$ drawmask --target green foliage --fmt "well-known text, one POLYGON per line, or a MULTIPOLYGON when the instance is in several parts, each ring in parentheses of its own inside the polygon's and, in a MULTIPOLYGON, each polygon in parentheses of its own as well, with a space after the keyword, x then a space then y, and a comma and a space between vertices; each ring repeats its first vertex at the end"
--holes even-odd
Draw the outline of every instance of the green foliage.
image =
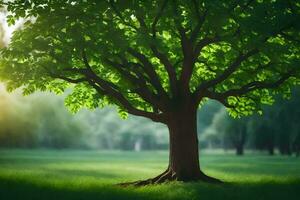
MULTIPOLYGON (((5 1, 1 0, 0 5, 5 6, 10 13, 7 17, 7 23, 11 25, 21 18, 25 19, 24 27, 14 33, 10 45, 1 51, 0 70, 1 80, 6 82, 9 91, 23 86, 26 95, 38 90, 49 90, 60 93, 70 86, 69 82, 76 82, 80 79, 84 78, 81 73, 75 73, 85 68, 85 62, 82 58, 82 54, 86 54, 86 58, 95 74, 103 80, 113 84, 113 90, 117 91, 136 108, 148 112, 154 112, 154 105, 136 91, 142 88, 150 90, 152 94, 158 94, 158 90, 149 79, 149 74, 139 69, 140 61, 134 56, 127 52, 129 48, 143 54, 149 61, 158 77, 159 82, 170 98, 173 96, 171 89, 170 77, 160 60, 154 55, 150 47, 154 45, 166 55, 176 73, 176 80, 180 77, 186 57, 181 47, 182 38, 178 32, 180 26, 191 39, 203 15, 205 19, 194 39, 195 44, 204 39, 211 39, 215 41, 205 45, 195 59, 189 90, 194 93, 199 84, 206 83, 219 77, 226 72, 239 56, 244 55, 251 51, 259 51, 248 58, 241 61, 240 66, 222 81, 207 88, 210 91, 222 94, 228 91, 244 89, 243 94, 224 96, 224 101, 229 103, 228 110, 234 118, 243 115, 249 115, 256 111, 261 112, 260 104, 272 104, 274 95, 281 93, 286 97, 290 96, 290 88, 299 83, 300 48, 299 43, 299 14, 300 6, 299 1, 272 0, 262 1, 220 1, 214 0, 192 1, 170 1, 163 7, 165 1, 161 0, 133 1, 111 1, 107 0, 99 1, 42 1, 5 1), (286 74, 293 76, 273 86, 253 88, 252 83, 275 83, 286 74), (128 79, 128 75, 138 79, 139 74, 145 78, 146 84, 137 84, 128 79), (110 62, 118 63, 124 65, 122 70, 110 62), (58 82, 57 79, 62 79, 67 82, 58 82), (126 63, 122 63, 126 57, 126 63), (247 84, 251 85, 245 88, 247 84), (128 72, 127 76, 123 75, 128 72)), ((101 92, 90 82, 86 81, 73 87, 73 92, 66 100, 66 104, 74 113, 82 107, 94 108, 110 104, 116 104, 119 108, 121 117, 126 117, 124 112, 128 111, 129 107, 124 108, 123 103, 111 93, 101 92)))
POLYGON ((94 90, 86 86, 88 85, 85 84, 77 84, 73 89, 72 93, 67 96, 65 100, 65 105, 74 113, 78 111, 81 107, 85 107, 90 109, 94 109, 98 107, 99 107, 100 95, 94 90))

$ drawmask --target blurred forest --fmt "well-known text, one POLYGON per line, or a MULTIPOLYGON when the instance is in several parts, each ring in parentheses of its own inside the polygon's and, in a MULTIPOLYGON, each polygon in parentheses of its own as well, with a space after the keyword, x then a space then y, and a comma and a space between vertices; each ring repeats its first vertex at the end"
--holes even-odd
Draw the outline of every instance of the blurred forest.
MULTIPOLYGON (((97 109, 92 111, 84 109, 75 114, 70 113, 64 106, 64 95, 58 97, 50 93, 40 93, 25 97, 18 91, 11 94, 7 94, 2 86, 0 93, 0 107, 1 111, 0 120, 0 148, 59 148, 102 149, 135 150, 136 151, 142 150, 163 149, 168 149, 168 132, 165 126, 140 117, 130 116, 125 120, 121 119, 113 107, 102 109, 97 109)), ((199 143, 202 148, 213 149, 222 149, 227 150, 234 149, 238 155, 242 155, 245 149, 259 150, 267 152, 272 156, 278 149, 281 154, 290 155, 294 153, 299 156, 300 146, 300 110, 299 106, 300 98, 300 90, 293 90, 293 97, 289 100, 277 99, 274 106, 263 107, 263 115, 257 115, 236 119, 229 117, 224 108, 219 103, 212 101, 207 102, 198 113, 198 127, 199 143)))
POLYGON ((205 129, 200 139, 201 144, 202 144, 209 148, 235 149, 237 155, 243 155, 245 148, 265 151, 272 155, 274 154, 277 148, 282 155, 290 155, 294 152, 298 157, 300 150, 300 89, 295 89, 292 93, 292 97, 288 100, 280 98, 277 98, 273 106, 263 106, 261 115, 257 114, 249 117, 245 117, 238 119, 231 118, 222 108, 213 114, 213 117, 211 122, 205 129))

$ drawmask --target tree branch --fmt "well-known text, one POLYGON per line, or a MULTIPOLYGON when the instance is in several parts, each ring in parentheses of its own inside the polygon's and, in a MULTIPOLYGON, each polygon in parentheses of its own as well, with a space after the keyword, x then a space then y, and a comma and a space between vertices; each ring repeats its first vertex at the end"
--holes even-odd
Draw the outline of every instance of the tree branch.
POLYGON ((255 90, 260 89, 273 89, 278 87, 283 84, 283 83, 294 75, 294 70, 292 70, 282 75, 277 81, 273 82, 255 81, 249 83, 245 85, 238 89, 232 89, 225 92, 221 94, 224 98, 226 98, 230 96, 240 96, 255 90))
POLYGON ((200 31, 203 24, 204 24, 205 20, 208 10, 204 10, 206 11, 201 15, 199 11, 199 6, 197 0, 193 0, 192 2, 193 2, 197 18, 198 18, 198 21, 194 29, 191 33, 190 40, 192 43, 195 42, 200 31))
POLYGON ((158 51, 158 50, 155 45, 151 46, 151 49, 153 53, 160 61, 163 65, 168 74, 170 87, 173 95, 176 96, 177 96, 178 90, 177 81, 177 77, 176 72, 174 67, 169 60, 166 55, 158 51))
POLYGON ((221 74, 215 78, 211 80, 204 82, 198 86, 198 87, 195 91, 195 96, 200 96, 200 95, 202 91, 218 84, 222 82, 228 78, 231 74, 235 72, 242 62, 247 60, 250 57, 254 55, 259 52, 258 49, 254 49, 250 51, 249 51, 245 54, 240 54, 225 71, 221 74))
POLYGON ((153 93, 149 90, 145 81, 136 77, 126 70, 126 66, 125 66, 122 64, 115 62, 112 61, 107 58, 102 59, 109 65, 115 69, 132 84, 137 87, 137 88, 133 90, 135 92, 144 100, 152 105, 154 109, 165 110, 165 109, 161 103, 157 100, 153 93))
POLYGON ((84 75, 88 81, 91 86, 96 89, 99 93, 107 95, 113 98, 118 101, 121 106, 125 108, 128 112, 129 113, 134 115, 141 116, 149 118, 154 121, 159 122, 163 122, 164 124, 164 115, 162 114, 143 111, 136 108, 124 97, 122 93, 116 85, 101 78, 94 72, 89 64, 85 53, 82 53, 83 62, 84 62, 86 68, 85 69, 81 69, 71 68, 65 69, 65 71, 73 72, 79 74, 84 75))
POLYGON ((147 75, 149 76, 151 83, 157 91, 160 96, 164 99, 166 100, 168 99, 168 95, 167 94, 163 88, 160 82, 158 75, 154 69, 153 66, 144 54, 140 53, 135 50, 131 48, 128 48, 128 53, 139 60, 143 65, 144 70, 147 75))
POLYGON ((157 15, 155 17, 151 26, 152 32, 152 37, 155 38, 156 38, 156 26, 160 18, 161 17, 164 10, 168 2, 168 0, 164 0, 158 12, 157 11, 157 15))
MULTIPOLYGON (((148 112, 140 110, 132 106, 128 101, 128 100, 120 95, 121 96, 115 96, 115 95, 108 92, 106 95, 110 96, 114 98, 126 109, 128 113, 133 115, 145 117, 150 119, 155 122, 160 122, 165 123, 165 118, 163 114, 155 113, 148 112)), ((90 82, 90 83, 95 90, 100 93, 107 92, 93 82, 90 82)))
POLYGON ((294 37, 290 35, 283 32, 282 32, 279 34, 283 36, 283 38, 284 38, 289 41, 290 41, 300 44, 300 39, 294 37))
POLYGON ((207 37, 199 41, 196 45, 194 51, 195 60, 197 59, 202 49, 207 46, 214 43, 219 42, 222 40, 218 37, 216 36, 211 38, 207 37))
POLYGON ((63 76, 59 75, 50 74, 51 77, 61 79, 70 83, 75 83, 73 84, 79 83, 83 83, 81 82, 89 81, 85 78, 80 78, 76 79, 63 76))
POLYGON ((115 5, 113 0, 109 0, 109 2, 108 2, 110 5, 112 9, 116 15, 121 21, 123 24, 134 29, 136 31, 138 31, 138 28, 132 24, 126 21, 119 10, 117 8, 115 5))

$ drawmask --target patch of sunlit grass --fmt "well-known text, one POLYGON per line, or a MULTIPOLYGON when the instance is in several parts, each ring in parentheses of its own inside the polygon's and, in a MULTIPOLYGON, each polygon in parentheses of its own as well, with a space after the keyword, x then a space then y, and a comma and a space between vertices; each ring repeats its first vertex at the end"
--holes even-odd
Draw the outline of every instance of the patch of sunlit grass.
POLYGON ((6 151, 2 150, 0 154, 0 199, 62 199, 66 200, 71 199, 187 199, 266 199, 286 199, 282 196, 287 196, 291 199, 296 199, 300 192, 300 160, 292 157, 288 157, 259 155, 253 154, 240 157, 230 154, 201 154, 201 161, 202 167, 207 174, 223 179, 228 183, 221 185, 213 185, 202 183, 187 183, 176 182, 167 184, 137 188, 120 188, 114 184, 121 182, 130 181, 152 177, 164 170, 167 165, 168 157, 167 152, 106 152, 84 151, 65 151, 29 150, 25 151, 21 150, 6 151))

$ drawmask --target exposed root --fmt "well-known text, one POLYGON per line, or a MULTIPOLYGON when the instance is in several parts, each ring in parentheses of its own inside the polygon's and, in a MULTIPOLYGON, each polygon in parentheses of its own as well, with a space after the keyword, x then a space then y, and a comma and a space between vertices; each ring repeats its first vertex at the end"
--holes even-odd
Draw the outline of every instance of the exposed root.
POLYGON ((153 178, 148 179, 144 180, 137 181, 124 183, 118 184, 118 185, 127 187, 128 186, 142 186, 154 184, 159 184, 174 180, 173 179, 172 174, 172 173, 168 168, 166 171, 159 175, 153 178))
POLYGON ((200 172, 198 176, 191 178, 187 179, 183 179, 179 177, 178 177, 176 173, 169 169, 168 169, 161 174, 153 178, 131 182, 121 183, 117 185, 125 187, 130 186, 143 186, 156 184, 160 184, 164 183, 179 180, 177 181, 192 182, 201 181, 214 184, 221 184, 223 183, 221 180, 208 176, 201 172, 200 172))

